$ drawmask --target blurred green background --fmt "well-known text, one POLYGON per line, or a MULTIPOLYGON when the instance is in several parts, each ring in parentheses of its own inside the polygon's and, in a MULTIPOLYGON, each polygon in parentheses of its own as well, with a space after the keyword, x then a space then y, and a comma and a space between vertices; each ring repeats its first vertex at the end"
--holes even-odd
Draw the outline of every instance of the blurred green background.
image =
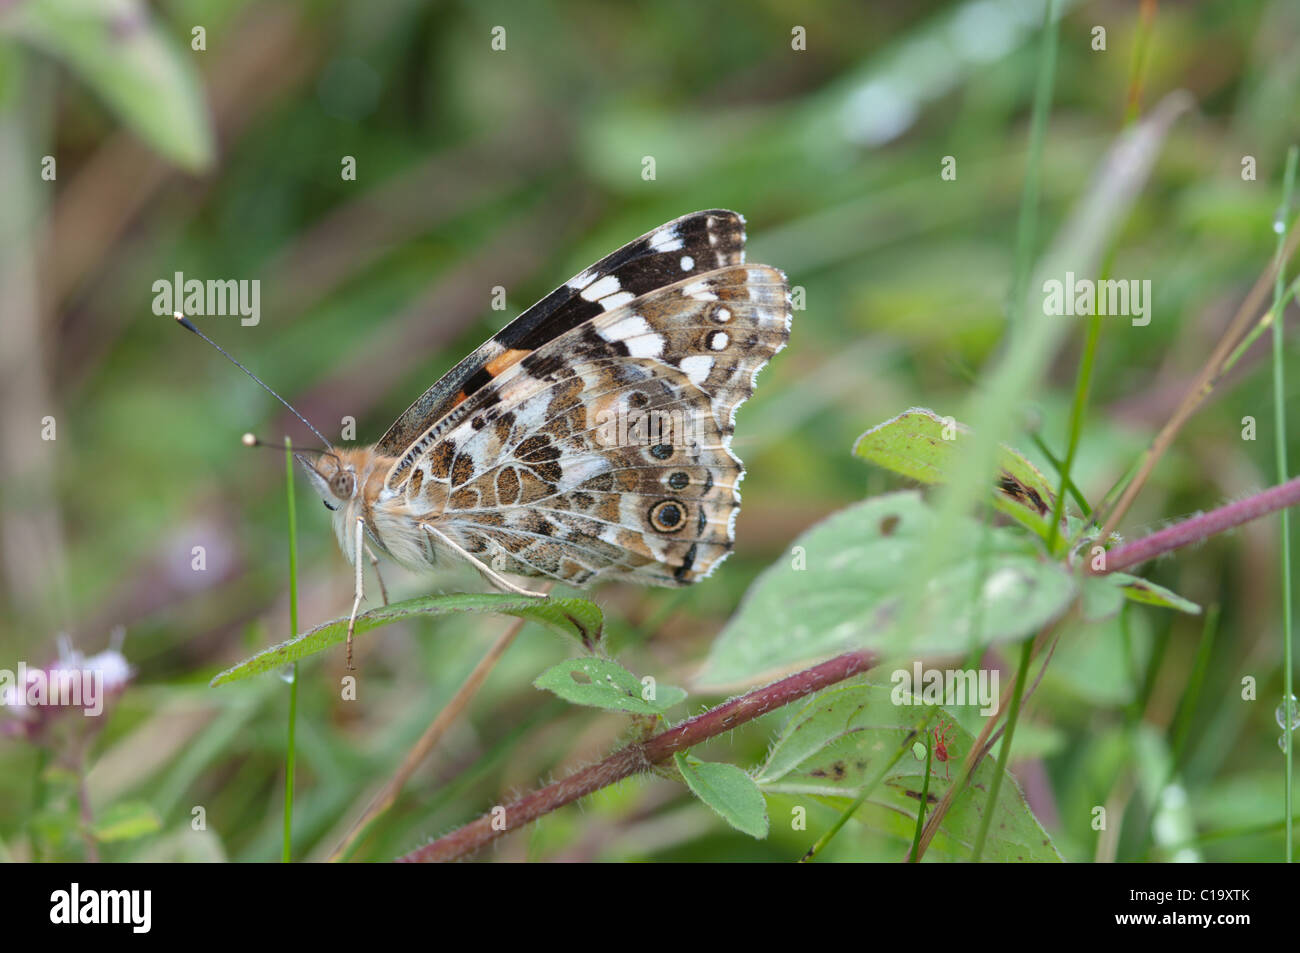
MULTIPOLYGON (((133 835, 99 840, 105 859, 278 859, 289 687, 274 677, 211 690, 207 679, 258 648, 290 636, 283 459, 240 447, 241 433, 312 443, 309 433, 223 359, 153 311, 153 282, 173 277, 260 280, 260 323, 208 317, 199 324, 334 438, 352 416, 359 442, 375 441, 413 398, 507 320, 597 258, 666 220, 700 208, 734 208, 748 217, 749 259, 782 267, 806 296, 790 339, 739 416, 735 446, 748 468, 734 557, 708 582, 682 594, 613 584, 597 591, 613 647, 630 667, 684 685, 751 580, 803 529, 845 504, 899 485, 848 454, 859 432, 916 404, 953 414, 1002 339, 1043 10, 1037 1, 724 3, 16 2, 0 7, 0 307, 3 545, 0 667, 52 662, 60 633, 91 655, 122 625, 134 679, 95 731, 0 739, 0 857, 79 860, 78 785, 97 819, 120 811, 133 835), (505 313, 489 308, 493 286, 508 290, 505 313), (956 158, 956 180, 940 180, 944 156, 956 158), (55 418, 57 439, 41 440, 44 417, 55 418)), ((1171 90, 1189 90, 1197 108, 1176 122, 1114 250, 1114 276, 1152 279, 1152 324, 1106 323, 1076 483, 1099 499, 1167 418, 1272 252, 1282 164, 1300 115, 1300 7, 1291 2, 1128 3, 1064 2, 1055 90, 1045 148, 1040 250, 1069 213, 1132 109, 1144 116, 1171 90), (1255 157, 1257 180, 1242 180, 1243 156, 1255 157)), ((1223 613, 1177 769, 1188 825, 1168 834, 1155 804, 1170 733, 1201 642, 1202 620, 1154 610, 1063 643, 1017 737, 1017 772, 1032 806, 1068 860, 1275 860, 1281 856, 1282 766, 1273 711, 1281 692, 1278 530, 1271 519, 1157 565, 1151 578, 1223 613), (1124 819, 1100 840, 1089 825, 1094 804, 1124 819), (1258 701, 1241 701, 1242 677, 1258 678, 1258 701)), ((359 701, 340 700, 341 651, 301 665, 294 858, 323 859, 506 623, 493 616, 402 623, 358 642, 359 701)), ((529 683, 571 647, 533 625, 524 632, 468 711, 353 856, 386 860, 526 789, 609 752, 624 719, 569 707, 529 683)), ((631 780, 496 843, 482 860, 793 860, 835 815, 813 811, 804 834, 778 822, 762 843, 732 831, 671 780, 631 780)), ((1274 482, 1268 334, 1178 439, 1120 530, 1128 537, 1274 482), (1258 440, 1242 440, 1244 416, 1258 420, 1258 440)), ((299 482, 302 626, 347 614, 353 585, 323 510, 299 482)), ((1060 452, 1084 322, 1077 321, 1028 414, 1060 452)), ((761 759, 779 713, 709 745, 700 755, 750 766, 761 759)), ((387 566, 393 598, 484 587, 469 571, 424 578, 387 566)), ((848 827, 827 857, 898 860, 904 844, 848 827)), ((1288 390, 1300 386, 1293 350, 1288 390)))

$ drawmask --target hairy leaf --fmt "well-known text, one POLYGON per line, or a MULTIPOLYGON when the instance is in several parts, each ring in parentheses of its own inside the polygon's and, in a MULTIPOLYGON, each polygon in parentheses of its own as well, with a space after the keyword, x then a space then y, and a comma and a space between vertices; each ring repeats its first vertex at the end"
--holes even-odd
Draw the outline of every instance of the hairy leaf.
POLYGON ((653 696, 638 677, 614 661, 595 657, 582 657, 568 660, 550 668, 534 681, 535 687, 549 691, 574 704, 637 714, 658 714, 683 701, 686 696, 685 691, 674 686, 654 685, 653 696))
POLYGON ((758 839, 766 838, 769 830, 769 820, 764 797, 754 779, 742 769, 732 764, 704 762, 679 752, 675 757, 677 766, 692 793, 713 810, 735 829, 758 839))

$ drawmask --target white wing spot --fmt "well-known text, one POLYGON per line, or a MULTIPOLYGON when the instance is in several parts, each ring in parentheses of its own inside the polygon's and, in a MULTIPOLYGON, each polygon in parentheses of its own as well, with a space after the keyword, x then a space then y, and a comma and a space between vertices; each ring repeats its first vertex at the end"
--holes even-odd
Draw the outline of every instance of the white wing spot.
POLYGON ((605 311, 611 311, 623 305, 635 300, 635 296, 629 292, 620 292, 608 295, 600 299, 599 303, 605 311))
POLYGON ((662 336, 654 332, 646 320, 639 315, 631 315, 616 322, 608 327, 597 330, 601 337, 607 341, 624 343, 630 356, 638 358, 657 358, 662 354, 665 343, 662 336))
POLYGON ((729 342, 729 338, 725 331, 715 331, 710 336, 708 340, 708 345, 712 350, 719 351, 725 349, 729 342))
POLYGON ((694 259, 690 256, 683 256, 680 263, 682 271, 690 271, 694 269, 695 264, 694 259))
POLYGON ((656 251, 663 252, 669 252, 679 250, 684 247, 683 241, 680 237, 676 226, 661 229, 652 234, 649 240, 649 246, 656 251))
POLYGON ((731 312, 726 308, 719 307, 712 314, 712 319, 719 323, 726 323, 730 321, 732 317, 731 312))
POLYGON ((588 301, 594 302, 620 291, 621 286, 616 276, 612 275, 607 275, 592 283, 582 288, 581 297, 588 301))
POLYGON ((680 368, 687 376, 690 381, 699 387, 706 380, 714 365, 714 358, 704 355, 691 355, 681 360, 680 368))
POLYGON ((709 290, 708 282, 704 280, 699 280, 683 287, 683 293, 696 300, 703 301, 711 301, 718 300, 716 294, 709 290))
POLYGON ((660 334, 650 333, 626 339, 624 343, 630 356, 638 358, 657 358, 662 354, 664 347, 664 339, 660 334))
POLYGON ((617 322, 599 331, 601 337, 608 341, 623 341, 633 337, 651 333, 651 328, 644 318, 638 315, 632 315, 617 322))

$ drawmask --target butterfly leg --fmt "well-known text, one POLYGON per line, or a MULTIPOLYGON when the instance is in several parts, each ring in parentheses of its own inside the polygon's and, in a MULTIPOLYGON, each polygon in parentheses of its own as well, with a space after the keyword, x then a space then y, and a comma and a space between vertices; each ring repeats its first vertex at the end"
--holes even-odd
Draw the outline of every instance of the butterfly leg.
POLYGON ((378 558, 371 548, 367 544, 365 548, 377 579, 380 590, 383 603, 386 607, 389 603, 389 599, 385 584, 382 575, 378 558))
POLYGON ((466 560, 496 586, 502 590, 529 597, 544 598, 546 593, 532 591, 514 584, 463 548, 457 544, 449 537, 430 524, 424 523, 423 528, 439 541, 466 560))
POLYGON ((363 518, 358 517, 356 523, 356 542, 354 554, 354 562, 356 574, 354 602, 348 622, 346 648, 347 670, 355 670, 352 661, 352 651, 354 630, 360 604, 364 596, 363 587, 363 564, 362 559, 364 523, 363 518))

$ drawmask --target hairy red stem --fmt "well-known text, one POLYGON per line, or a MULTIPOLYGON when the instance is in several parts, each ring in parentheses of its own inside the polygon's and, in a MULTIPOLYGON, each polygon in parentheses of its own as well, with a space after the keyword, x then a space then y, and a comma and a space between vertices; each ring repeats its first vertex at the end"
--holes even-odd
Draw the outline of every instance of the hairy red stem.
POLYGON ((1189 519, 1132 542, 1118 546, 1107 553, 1104 572, 1116 571, 1138 565, 1160 555, 1277 511, 1300 503, 1300 476, 1283 484, 1212 511, 1189 519))
POLYGON ((876 661, 875 654, 864 651, 849 652, 736 698, 639 743, 627 746, 600 762, 523 797, 399 858, 400 862, 433 862, 454 860, 474 852, 501 835, 524 826, 539 817, 670 758, 676 752, 685 750, 785 705, 872 668, 876 661))

